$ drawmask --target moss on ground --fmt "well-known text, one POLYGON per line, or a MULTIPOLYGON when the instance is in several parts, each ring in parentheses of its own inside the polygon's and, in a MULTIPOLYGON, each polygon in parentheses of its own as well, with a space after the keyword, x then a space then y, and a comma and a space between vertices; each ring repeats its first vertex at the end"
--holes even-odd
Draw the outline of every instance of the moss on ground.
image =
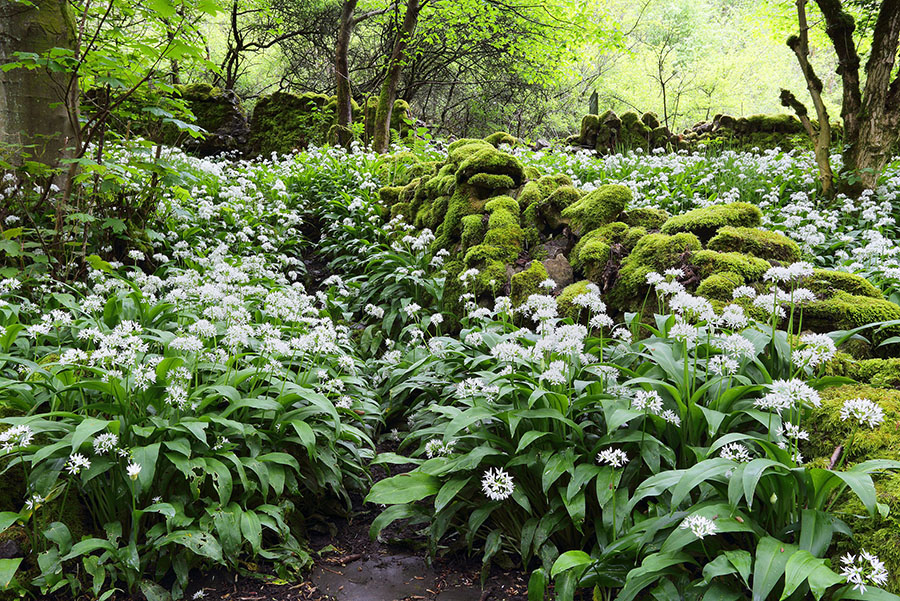
POLYGON ((731 272, 723 272, 710 275, 701 281, 696 290, 696 294, 712 300, 729 301, 733 300, 733 290, 737 287, 743 285, 745 281, 743 277, 739 274, 731 272))
POLYGON ((884 298, 881 291, 865 278, 856 274, 840 271, 820 269, 815 269, 812 276, 801 281, 801 285, 811 290, 819 296, 829 296, 838 291, 842 291, 852 295, 880 299, 884 298))

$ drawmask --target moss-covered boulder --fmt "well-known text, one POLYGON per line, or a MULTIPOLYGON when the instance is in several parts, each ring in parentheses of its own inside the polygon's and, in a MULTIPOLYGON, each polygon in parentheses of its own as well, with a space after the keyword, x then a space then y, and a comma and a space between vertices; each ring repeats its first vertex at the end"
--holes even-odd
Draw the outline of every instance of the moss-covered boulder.
POLYGON ((847 272, 821 269, 815 269, 810 277, 803 279, 800 284, 820 296, 831 296, 834 292, 842 291, 852 295, 880 299, 884 298, 881 291, 865 278, 856 274, 847 272))
POLYGON ((204 157, 230 151, 242 151, 247 144, 250 131, 248 119, 238 96, 232 90, 223 90, 205 83, 197 83, 183 86, 177 86, 176 90, 187 103, 195 118, 195 124, 205 130, 206 134, 201 139, 184 138, 182 147, 186 150, 204 157))
POLYGON ((735 288, 744 284, 745 281, 742 275, 732 272, 722 272, 710 275, 701 281, 696 290, 696 294, 711 300, 730 301, 733 299, 733 292, 735 288))
POLYGON ((610 305, 621 310, 633 310, 641 305, 648 291, 646 280, 647 274, 652 271, 662 273, 665 269, 683 267, 691 263, 693 257, 702 247, 698 238, 690 233, 681 233, 674 235, 655 233, 643 236, 637 243, 631 253, 623 260, 619 273, 619 277, 608 296, 610 305))
POLYGON ((861 383, 877 387, 900 389, 900 358, 890 358, 884 359, 878 358, 858 360, 844 353, 838 353, 826 366, 826 375, 849 377, 861 383))
POLYGON ((540 285, 544 281, 548 279, 548 273, 543 265, 540 261, 533 260, 527 269, 515 274, 511 278, 511 284, 510 298, 514 306, 518 306, 525 302, 530 295, 544 292, 540 285))
POLYGON ((627 254, 647 232, 644 228, 632 228, 621 222, 614 222, 588 232, 581 238, 570 253, 571 261, 573 268, 582 271, 589 280, 596 282, 600 273, 612 257, 611 252, 615 245, 619 255, 627 254))
POLYGON ((763 259, 736 252, 719 252, 707 249, 694 253, 691 257, 691 263, 695 266, 700 277, 706 278, 714 274, 728 272, 738 274, 748 282, 753 282, 761 280, 764 274, 772 266, 763 259))
POLYGON ((276 92, 260 99, 254 108, 250 124, 250 147, 252 154, 289 153, 296 149, 303 149, 310 145, 323 145, 334 115, 324 110, 330 99, 327 95, 311 93, 296 95, 285 92, 276 92))
POLYGON ((757 228, 726 226, 719 229, 716 234, 708 243, 706 248, 721 252, 738 252, 752 255, 759 258, 775 260, 784 263, 793 263, 799 261, 802 255, 801 251, 797 243, 782 234, 757 228))
POLYGON ((542 198, 530 203, 523 214, 523 224, 528 228, 534 228, 539 232, 545 234, 551 234, 559 232, 570 221, 562 216, 566 209, 579 201, 581 194, 577 189, 570 185, 563 185, 554 188, 552 192, 542 198))
POLYGON ((449 162, 457 166, 455 174, 458 183, 483 184, 489 180, 483 180, 483 175, 506 176, 509 179, 490 179, 493 185, 484 187, 495 189, 494 185, 501 181, 506 184, 512 185, 496 186, 509 188, 518 187, 524 181, 524 172, 521 163, 511 154, 499 151, 490 144, 482 140, 461 140, 449 145, 449 162), (482 175, 473 182, 471 178, 478 175, 482 175))
POLYGON ((584 196, 561 212, 563 218, 568 219, 573 229, 579 232, 587 232, 614 221, 632 199, 632 194, 629 188, 619 185, 603 185, 584 196))
POLYGON ((625 210, 619 217, 620 221, 634 227, 642 227, 648 230, 659 230, 665 222, 669 219, 670 215, 668 212, 662 209, 646 207, 625 210))
POLYGON ((661 226, 661 231, 666 234, 674 234, 684 232, 692 233, 705 242, 714 236, 720 228, 727 226, 751 228, 759 226, 761 222, 762 214, 759 208, 752 204, 741 202, 737 202, 694 209, 683 214, 671 217, 661 226))
POLYGON ((486 137, 485 141, 498 148, 502 143, 513 147, 518 144, 518 139, 507 132, 503 131, 498 131, 486 137))
MULTIPOLYGON (((886 321, 900 320, 900 306, 886 300, 869 296, 858 296, 842 291, 837 291, 829 298, 812 302, 804 307, 804 326, 821 331, 829 331, 854 328, 886 321)), ((899 329, 895 326, 879 332, 873 332, 871 336, 876 344, 890 335, 896 335, 899 329)))
POLYGON ((588 292, 588 285, 591 283, 587 280, 582 280, 566 286, 557 298, 557 305, 558 315, 565 318, 567 317, 577 321, 580 315, 582 307, 574 303, 575 297, 582 295, 588 292))

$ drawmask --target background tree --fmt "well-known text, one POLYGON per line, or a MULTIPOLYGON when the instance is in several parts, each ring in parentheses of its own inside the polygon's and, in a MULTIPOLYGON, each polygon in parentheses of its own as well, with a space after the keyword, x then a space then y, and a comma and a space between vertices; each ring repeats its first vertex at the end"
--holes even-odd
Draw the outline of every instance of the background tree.
MULTIPOLYGON (((877 9, 872 2, 843 3, 839 0, 815 0, 824 19, 827 33, 837 57, 837 71, 841 81, 841 116, 843 124, 843 173, 840 186, 844 192, 855 193, 875 187, 879 176, 900 138, 900 79, 894 70, 900 36, 900 0, 884 0, 877 9), (858 9, 863 16, 877 14, 869 41, 869 51, 864 70, 865 84, 861 82, 860 71, 861 59, 856 35, 857 17, 849 11, 852 7, 858 9)), ((807 17, 806 12, 807 0, 796 0, 801 35, 789 37, 788 44, 797 56, 819 119, 818 129, 809 127, 806 107, 788 91, 782 91, 782 102, 795 110, 807 126, 807 130, 816 142, 819 167, 824 189, 830 194, 831 167, 823 155, 830 138, 827 110, 821 98, 823 86, 809 61, 806 46, 807 17)))
POLYGON ((79 132, 77 105, 78 87, 71 84, 69 74, 40 67, 39 63, 33 63, 30 68, 8 68, 19 60, 17 53, 24 53, 36 57, 54 52, 60 56, 71 52, 76 42, 75 23, 67 0, 36 0, 35 4, 11 0, 0 0, 0 145, 10 145, 17 148, 16 154, 33 158, 54 166, 78 144, 79 132))

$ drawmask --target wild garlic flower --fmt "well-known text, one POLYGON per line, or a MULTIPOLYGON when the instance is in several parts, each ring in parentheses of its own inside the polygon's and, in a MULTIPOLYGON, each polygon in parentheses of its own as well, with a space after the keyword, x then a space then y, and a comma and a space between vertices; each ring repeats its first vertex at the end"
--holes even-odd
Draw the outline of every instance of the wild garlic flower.
POLYGON ((848 584, 852 584, 854 589, 864 594, 867 590, 866 583, 881 587, 887 583, 889 574, 884 564, 877 556, 862 549, 859 555, 848 553, 841 558, 841 575, 846 578, 848 584))
POLYGON ((448 456, 452 453, 457 441, 453 440, 445 443, 442 439, 435 438, 428 441, 425 446, 425 450, 426 456, 430 459, 436 457, 448 456))
POLYGON ((116 448, 118 441, 117 435, 112 433, 101 433, 94 438, 93 443, 94 452, 98 455, 104 455, 116 448))
POLYGON ((465 344, 471 346, 480 346, 483 342, 483 337, 481 333, 476 331, 474 331, 467 334, 464 339, 465 344))
POLYGON ((548 278, 540 282, 539 286, 549 291, 553 290, 557 287, 557 283, 552 279, 548 278))
POLYGON ((736 359, 756 357, 757 352, 755 347, 752 342, 738 333, 734 333, 727 336, 717 338, 714 341, 715 346, 721 350, 726 354, 736 359))
POLYGON ((597 461, 600 463, 606 464, 616 468, 622 467, 628 463, 629 459, 627 455, 623 450, 615 448, 608 448, 599 452, 597 456, 597 461))
POLYGON ((809 440, 809 433, 798 426, 790 422, 784 422, 777 432, 777 434, 786 438, 800 440, 809 440))
POLYGON ((723 376, 734 375, 739 370, 739 363, 735 360, 725 355, 716 355, 709 359, 707 368, 710 373, 719 376, 723 376))
POLYGON ((832 338, 824 334, 805 334, 799 339, 804 348, 795 349, 792 354, 792 361, 799 366, 806 366, 811 368, 815 368, 825 363, 834 357, 837 351, 835 344, 832 338))
POLYGON ((719 530, 713 520, 700 515, 694 514, 684 519, 679 527, 682 529, 690 529, 697 538, 701 539, 714 534, 719 530))
POLYGON ((632 408, 641 411, 649 411, 650 413, 657 414, 661 413, 663 409, 663 402, 658 392, 652 390, 648 391, 642 390, 638 390, 631 402, 632 408))
POLYGON ((725 444, 720 450, 719 455, 722 458, 740 463, 745 463, 752 460, 749 450, 742 444, 736 443, 725 444))
POLYGON ((844 421, 851 420, 858 421, 859 425, 866 425, 870 428, 875 428, 881 424, 884 420, 884 412, 880 405, 868 399, 859 398, 845 400, 840 411, 840 418, 844 421))
POLYGON ((5 453, 10 453, 13 449, 30 445, 34 435, 33 431, 28 425, 20 424, 9 428, 0 434, 0 452, 5 453))
POLYGON ((47 499, 39 494, 34 494, 26 500, 25 506, 26 510, 30 511, 34 511, 40 507, 47 499))
POLYGON ((90 468, 91 464, 90 459, 79 453, 75 453, 70 455, 66 463, 65 468, 71 476, 79 474, 82 470, 90 468))
POLYGON ((561 385, 567 383, 566 370, 566 361, 558 360, 550 363, 546 370, 542 372, 539 378, 541 380, 545 380, 554 385, 561 385))
POLYGON ((506 471, 501 468, 490 468, 484 474, 482 480, 482 489, 486 496, 492 500, 497 501, 501 501, 506 499, 511 496, 514 490, 514 485, 512 477, 506 471))
POLYGON ((417 313, 421 310, 421 306, 414 302, 413 302, 404 307, 403 309, 407 316, 411 318, 417 313))
POLYGON ((142 466, 138 463, 132 461, 128 465, 126 469, 127 474, 130 479, 136 480, 142 470, 142 466))

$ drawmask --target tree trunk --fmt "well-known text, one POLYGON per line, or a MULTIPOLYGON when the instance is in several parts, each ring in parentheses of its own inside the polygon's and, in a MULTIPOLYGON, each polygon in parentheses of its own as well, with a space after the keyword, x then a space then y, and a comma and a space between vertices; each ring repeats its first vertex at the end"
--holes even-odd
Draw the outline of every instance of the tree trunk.
MULTIPOLYGON (((0 70, 0 146, 13 146, 13 158, 22 159, 26 157, 53 166, 58 165, 60 159, 71 155, 71 149, 79 145, 78 102, 78 85, 70 85, 71 74, 66 72, 52 73, 44 68, 33 69, 15 68, 8 71, 0 70)), ((0 64, 15 62, 14 52, 27 52, 42 55, 53 47, 72 48, 75 41, 74 22, 66 0, 34 0, 34 7, 10 0, 0 0, 0 64)))
POLYGON ((337 144, 345 147, 349 145, 352 140, 352 132, 350 128, 352 121, 352 107, 349 74, 348 53, 353 24, 353 16, 358 0, 345 0, 341 13, 340 26, 336 44, 335 68, 337 103, 337 144))
POLYGON ((380 153, 386 152, 390 144, 390 129, 391 115, 401 74, 404 61, 406 57, 406 50, 417 25, 418 19, 422 6, 419 0, 407 0, 406 11, 402 25, 397 37, 389 60, 387 74, 381 90, 376 110, 374 140, 374 150, 380 153))

